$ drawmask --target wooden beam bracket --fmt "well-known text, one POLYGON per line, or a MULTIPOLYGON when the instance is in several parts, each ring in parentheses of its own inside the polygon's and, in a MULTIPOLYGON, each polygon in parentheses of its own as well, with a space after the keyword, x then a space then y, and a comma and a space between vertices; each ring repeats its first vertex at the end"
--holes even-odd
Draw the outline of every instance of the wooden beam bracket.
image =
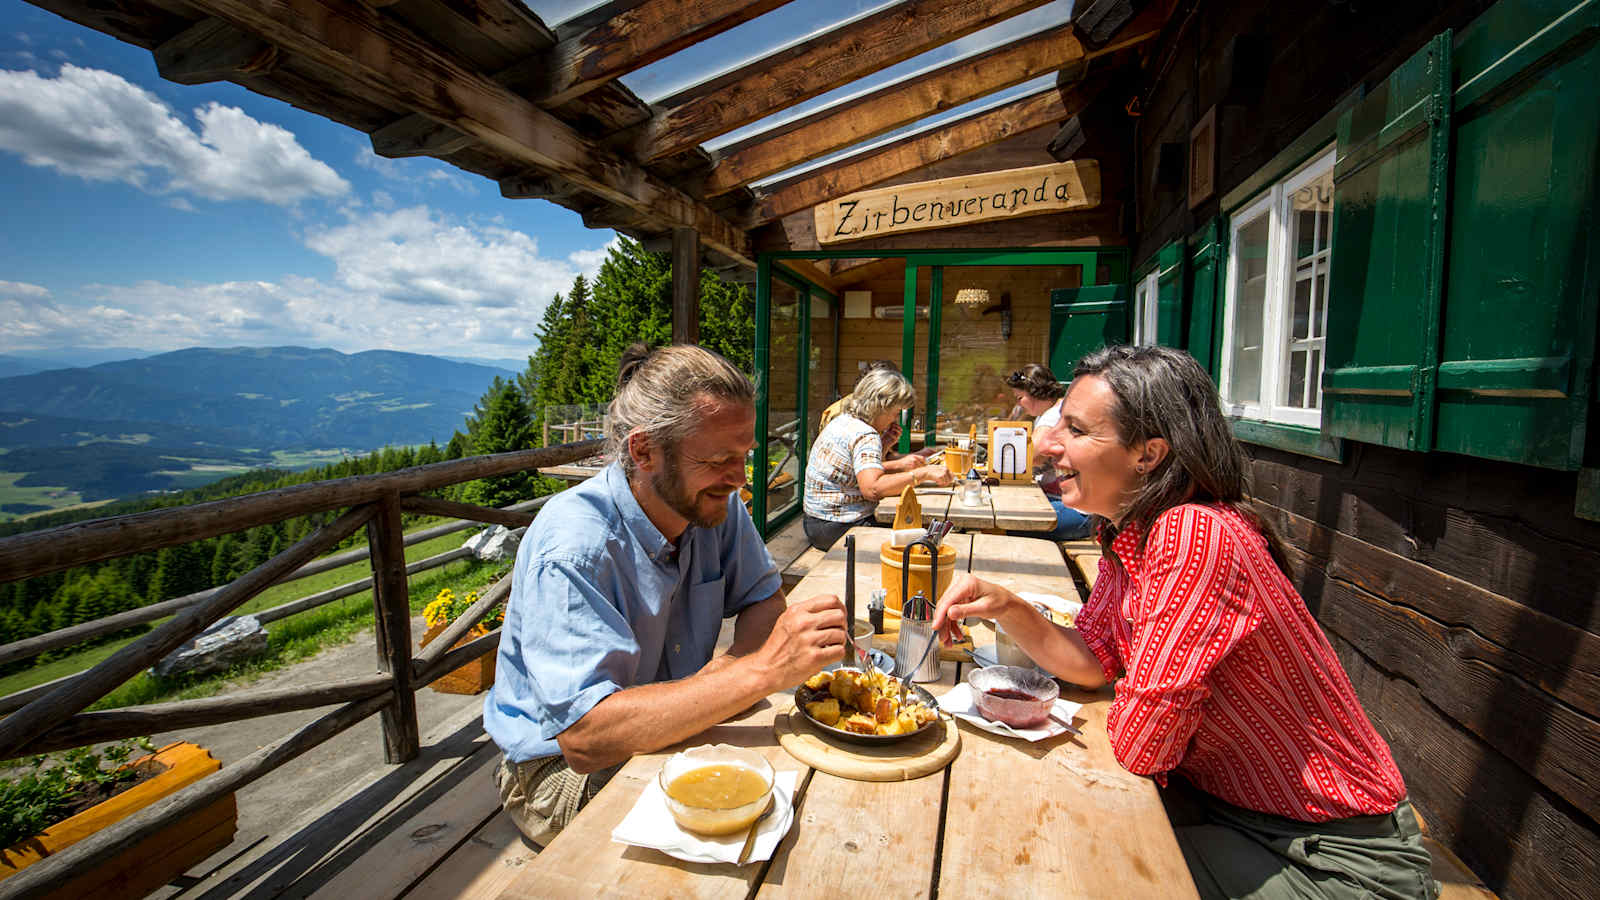
POLYGON ((160 75, 166 79, 180 84, 195 85, 233 79, 238 77, 268 75, 276 68, 279 58, 279 48, 222 20, 213 18, 201 21, 155 47, 152 52, 160 75))

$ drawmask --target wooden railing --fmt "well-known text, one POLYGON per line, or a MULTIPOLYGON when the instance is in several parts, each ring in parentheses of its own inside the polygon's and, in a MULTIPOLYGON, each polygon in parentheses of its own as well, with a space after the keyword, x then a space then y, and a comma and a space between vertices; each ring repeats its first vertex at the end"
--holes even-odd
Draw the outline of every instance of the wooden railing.
POLYGON ((292 517, 345 509, 338 518, 233 582, 211 590, 1 647, 13 660, 168 615, 173 617, 86 671, 44 687, 0 720, 0 760, 124 737, 343 704, 290 735, 143 810, 1 881, 0 898, 32 895, 60 883, 69 873, 99 864, 124 847, 243 787, 376 712, 382 716, 385 762, 400 763, 415 757, 420 747, 414 692, 449 670, 497 648, 499 630, 451 649, 479 619, 509 594, 511 578, 503 578, 413 658, 402 510, 515 526, 530 524, 536 509, 496 509, 433 499, 419 494, 468 481, 568 463, 599 453, 601 441, 586 442, 450 461, 383 474, 304 484, 258 494, 81 523, 0 540, 0 584, 230 533, 292 517), (364 527, 367 533, 380 672, 347 680, 96 712, 83 710, 270 586, 360 560, 359 550, 313 561, 364 527))

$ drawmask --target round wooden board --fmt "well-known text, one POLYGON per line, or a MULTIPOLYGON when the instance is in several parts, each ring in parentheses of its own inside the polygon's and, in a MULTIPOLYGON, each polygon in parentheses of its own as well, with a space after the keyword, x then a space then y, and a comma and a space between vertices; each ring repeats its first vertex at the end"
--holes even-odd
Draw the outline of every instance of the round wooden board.
POLYGON ((794 758, 821 771, 852 780, 885 782, 910 780, 939 771, 950 763, 959 753, 961 740, 954 718, 945 717, 940 728, 932 728, 928 733, 904 742, 877 746, 846 743, 824 736, 791 707, 789 711, 777 715, 773 728, 781 746, 794 758))

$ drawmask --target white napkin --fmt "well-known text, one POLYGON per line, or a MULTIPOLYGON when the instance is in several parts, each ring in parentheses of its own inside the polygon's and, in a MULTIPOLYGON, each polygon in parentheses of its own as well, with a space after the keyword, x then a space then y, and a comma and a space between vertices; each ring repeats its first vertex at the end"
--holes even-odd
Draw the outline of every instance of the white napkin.
MULTIPOLYGON (((725 837, 704 837, 685 831, 678 826, 667 806, 657 778, 651 777, 637 802, 612 833, 612 841, 659 850, 686 861, 736 864, 747 833, 743 831, 725 837)), ((777 805, 772 814, 760 822, 758 833, 747 864, 770 859, 793 820, 792 799, 799 773, 792 771, 778 771, 774 783, 774 801, 777 805)))
POLYGON ((1066 599, 1056 595, 1036 592, 1018 591, 1017 595, 1030 604, 1041 605, 1066 616, 1075 618, 1082 608, 1083 601, 1076 599, 1066 599))
POLYGON ((898 529, 892 531, 892 538, 894 545, 903 547, 915 541, 927 537, 927 530, 924 528, 911 528, 907 529, 898 529))
POLYGON ((1032 743, 1066 733, 1081 734, 1079 730, 1063 723, 1070 722, 1081 708, 1081 704, 1058 698, 1052 707, 1052 717, 1039 727, 1028 729, 1020 729, 984 718, 977 708, 971 686, 964 683, 953 688, 939 698, 939 707, 985 731, 1006 736, 1019 737, 1032 743))

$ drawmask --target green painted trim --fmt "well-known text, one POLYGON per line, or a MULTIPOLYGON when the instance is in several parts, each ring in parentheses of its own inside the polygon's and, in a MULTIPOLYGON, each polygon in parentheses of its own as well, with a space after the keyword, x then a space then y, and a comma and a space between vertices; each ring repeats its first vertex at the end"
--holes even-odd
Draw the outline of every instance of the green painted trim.
POLYGON ((942 283, 943 267, 936 266, 931 268, 930 287, 930 312, 928 340, 927 385, 925 427, 923 441, 925 446, 932 446, 935 442, 939 390, 940 347, 942 326, 942 283))
MULTIPOLYGON (((908 379, 913 378, 915 347, 915 313, 917 296, 917 265, 908 259, 905 265, 903 301, 902 350, 902 371, 908 379)), ((911 420, 908 416, 909 410, 902 413, 901 432, 898 448, 900 453, 908 453, 910 449, 911 420)))
POLYGON ((803 276, 786 267, 775 265, 772 270, 778 277, 788 283, 798 291, 813 291, 829 298, 831 303, 837 301, 837 295, 803 276))
POLYGON ((811 290, 808 284, 801 292, 799 313, 801 326, 800 340, 797 355, 798 379, 796 450, 799 474, 795 495, 803 501, 803 489, 809 450, 808 415, 810 355, 810 312, 811 290))
POLYGON ((1577 479, 1575 507, 1574 512, 1577 517, 1600 522, 1600 468, 1584 468, 1579 471, 1577 479))
POLYGON ((1317 429, 1278 423, 1229 417, 1235 436, 1241 441, 1338 463, 1344 463, 1344 443, 1342 439, 1325 436, 1317 429))
MULTIPOLYGON (((789 505, 784 511, 778 513, 772 524, 770 531, 775 534, 797 518, 801 513, 803 506, 803 495, 797 489, 797 500, 789 505)), ((766 540, 768 536, 764 534, 762 540, 766 540)))
POLYGON ((1218 208, 1226 214, 1230 214, 1255 199, 1263 192, 1335 141, 1338 120, 1343 113, 1361 101, 1366 95, 1365 84, 1359 84, 1335 104, 1331 109, 1264 165, 1234 188, 1223 195, 1218 208))
POLYGON ((769 468, 767 431, 768 427, 771 293, 772 263, 766 255, 758 256, 755 319, 755 341, 753 364, 756 387, 756 419, 757 453, 753 467, 752 503, 751 510, 754 523, 764 540, 769 536, 766 520, 768 472, 769 468))

